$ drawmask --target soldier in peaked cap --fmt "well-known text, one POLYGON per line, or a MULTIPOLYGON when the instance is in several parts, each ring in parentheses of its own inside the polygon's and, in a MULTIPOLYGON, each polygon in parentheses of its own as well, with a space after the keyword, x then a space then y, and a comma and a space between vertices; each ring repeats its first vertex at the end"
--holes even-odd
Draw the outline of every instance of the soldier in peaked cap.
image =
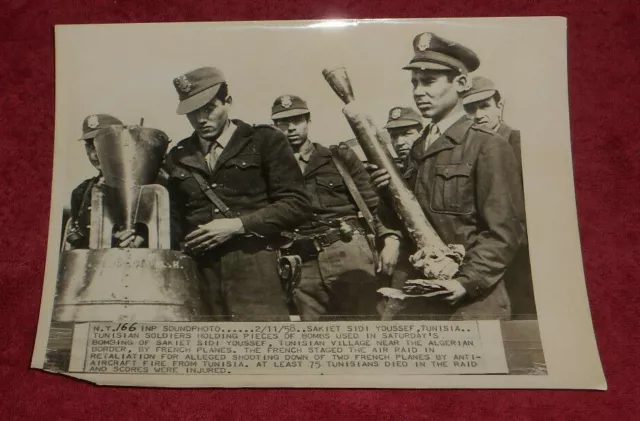
MULTIPOLYGON (((488 128, 506 139, 512 147, 517 159, 521 182, 523 177, 521 154, 521 132, 512 128, 504 122, 503 117, 505 101, 494 83, 491 79, 481 76, 475 76, 472 80, 472 88, 463 95, 464 107, 470 117, 474 118, 475 122, 488 128)), ((517 253, 505 276, 505 283, 511 300, 514 317, 521 318, 528 318, 535 317, 536 310, 533 292, 533 287, 528 244, 528 240, 525 236, 525 242, 517 253)), ((522 185, 522 196, 524 201, 524 190, 522 185)))
MULTIPOLYGON (((511 317, 509 300, 502 280, 524 238, 523 211, 516 158, 511 147, 505 139, 470 119, 464 110, 462 96, 470 87, 468 73, 479 68, 479 58, 468 48, 428 32, 417 35, 413 40, 414 58, 403 68, 411 72, 414 100, 423 117, 432 120, 413 145, 409 158, 405 175, 429 221, 445 244, 463 245, 466 252, 457 274, 450 279, 432 281, 446 288, 450 293, 423 303, 422 317, 454 319, 507 319, 511 317)), ((383 187, 387 184, 388 176, 383 169, 373 173, 375 186, 383 187)), ((429 251, 420 249, 411 257, 414 262, 423 261, 429 251)))
POLYGON ((378 318, 377 305, 379 298, 377 291, 376 263, 381 269, 386 268, 397 258, 399 241, 397 233, 385 228, 377 216, 379 200, 363 164, 352 150, 345 144, 328 148, 310 140, 309 135, 311 115, 306 102, 297 95, 282 95, 273 102, 271 116, 276 126, 285 133, 303 173, 305 185, 311 197, 313 216, 309 221, 297 227, 291 235, 292 242, 282 249, 283 262, 300 268, 292 279, 293 299, 302 320, 311 321, 358 317, 363 318, 378 318), (376 244, 375 234, 385 246, 379 258, 375 252, 376 244))
POLYGON ((465 109, 470 116, 474 119, 477 124, 483 125, 508 140, 513 149, 519 164, 520 174, 522 177, 521 148, 521 138, 520 131, 513 129, 503 121, 503 117, 505 101, 501 95, 493 81, 488 78, 481 76, 476 76, 472 78, 472 88, 464 94, 463 101, 465 109))
POLYGON ((228 118, 232 102, 224 75, 218 68, 204 67, 189 72, 173 80, 179 99, 177 114, 186 115, 194 130, 193 134, 179 142, 166 157, 166 170, 169 175, 168 187, 171 203, 172 225, 172 242, 195 257, 208 283, 211 304, 216 315, 237 320, 289 320, 286 298, 280 284, 276 253, 272 247, 282 231, 290 230, 308 218, 309 200, 303 184, 302 175, 292 151, 284 135, 273 126, 262 125, 252 126, 242 121, 228 118))
POLYGON ((389 112, 388 121, 384 127, 389 134, 393 148, 394 148, 399 158, 398 163, 401 168, 404 168, 404 163, 408 156, 413 144, 423 129, 421 116, 411 107, 394 107, 389 112))

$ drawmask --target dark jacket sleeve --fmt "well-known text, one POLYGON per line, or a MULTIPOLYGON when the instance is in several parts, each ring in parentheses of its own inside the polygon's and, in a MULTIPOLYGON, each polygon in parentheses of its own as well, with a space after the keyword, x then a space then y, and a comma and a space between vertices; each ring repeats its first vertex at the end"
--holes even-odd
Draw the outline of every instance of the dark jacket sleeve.
POLYGON ((510 137, 508 140, 514 152, 517 162, 521 178, 522 176, 522 168, 521 145, 521 135, 519 130, 512 130, 510 137))
POLYGON ((77 221, 80 209, 88 182, 88 180, 85 180, 72 191, 70 202, 70 217, 73 221, 77 221))
POLYGON ((370 211, 375 215, 379 202, 379 198, 372 185, 370 177, 363 164, 357 156, 354 151, 345 145, 341 145, 338 149, 339 153, 355 184, 362 197, 370 211))
POLYGON ((182 229, 183 223, 181 215, 184 215, 183 206, 183 202, 179 197, 179 191, 176 184, 176 180, 169 176, 172 172, 172 163, 170 158, 168 157, 164 163, 160 173, 163 175, 158 177, 158 183, 161 179, 163 184, 167 189, 169 194, 170 204, 170 226, 171 248, 178 251, 184 234, 182 229))
POLYGON ((263 175, 267 183, 268 192, 271 203, 267 206, 256 211, 240 217, 246 231, 263 236, 277 234, 283 231, 291 230, 296 226, 306 221, 310 215, 310 199, 306 191, 302 174, 291 149, 283 133, 276 129, 264 128, 264 138, 260 146, 260 152, 262 156, 263 168, 263 175))
POLYGON ((372 184, 370 175, 354 151, 347 146, 341 146, 338 150, 343 161, 348 169, 353 180, 367 206, 373 215, 375 228, 376 236, 380 238, 392 234, 402 237, 399 227, 394 227, 394 216, 393 211, 379 196, 372 184))
POLYGON ((478 156, 476 170, 476 191, 479 216, 479 225, 476 237, 470 244, 460 269, 459 280, 470 296, 476 296, 502 279, 517 250, 523 241, 524 233, 522 224, 521 204, 517 161, 509 143, 499 136, 492 136, 483 147, 478 156))

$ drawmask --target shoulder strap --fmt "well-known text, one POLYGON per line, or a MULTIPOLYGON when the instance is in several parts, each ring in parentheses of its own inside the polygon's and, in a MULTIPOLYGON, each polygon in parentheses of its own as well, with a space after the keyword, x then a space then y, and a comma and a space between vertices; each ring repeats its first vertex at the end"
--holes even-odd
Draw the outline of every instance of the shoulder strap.
POLYGON ((338 147, 334 145, 330 148, 333 161, 336 167, 356 205, 366 222, 369 228, 374 235, 376 232, 374 218, 357 187, 352 177, 338 153, 338 147))
POLYGON ((217 208, 218 208, 223 215, 228 218, 233 218, 234 216, 231 212, 229 207, 215 194, 201 174, 190 170, 202 191, 213 204, 217 208))

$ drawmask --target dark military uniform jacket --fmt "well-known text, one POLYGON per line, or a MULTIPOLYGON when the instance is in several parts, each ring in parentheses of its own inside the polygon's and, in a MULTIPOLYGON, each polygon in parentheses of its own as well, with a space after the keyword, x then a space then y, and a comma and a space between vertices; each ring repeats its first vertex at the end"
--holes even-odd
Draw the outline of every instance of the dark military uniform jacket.
POLYGON ((520 176, 522 177, 522 169, 521 146, 521 135, 520 131, 512 128, 503 122, 498 128, 497 133, 501 136, 507 140, 513 149, 515 156, 517 160, 520 172, 520 176))
MULTIPOLYGON (((312 152, 303 173, 305 185, 311 196, 313 217, 305 226, 313 225, 316 220, 330 220, 357 215, 359 211, 343 179, 335 165, 332 156, 332 152, 327 148, 314 142, 312 152)), ((356 186, 368 208, 375 217, 379 204, 379 198, 370 181, 370 177, 355 152, 345 145, 340 145, 337 154, 348 170, 356 186)), ((382 225, 376 216, 376 231, 380 236, 391 232, 382 225)))
POLYGON ((512 148, 506 140, 493 132, 474 124, 472 120, 464 115, 424 151, 426 132, 414 143, 408 162, 406 177, 428 219, 445 244, 462 244, 467 251, 457 278, 465 288, 472 299, 501 281, 524 237, 523 214, 523 204, 519 182, 517 162, 512 148))
POLYGON ((80 248, 89 248, 91 216, 91 190, 100 180, 102 176, 98 176, 85 180, 72 191, 71 198, 71 204, 70 219, 71 221, 70 232, 74 231, 82 237, 79 241, 71 245, 73 249, 80 248))
POLYGON ((226 217, 210 202, 191 172, 199 172, 208 182, 213 191, 230 209, 233 215, 240 218, 247 232, 262 237, 278 234, 284 230, 290 230, 307 219, 309 212, 309 198, 305 190, 301 172, 284 134, 271 126, 251 126, 239 120, 232 120, 237 128, 216 162, 214 169, 210 171, 199 148, 196 134, 179 142, 168 154, 165 161, 165 169, 169 175, 168 186, 171 202, 172 228, 172 240, 175 247, 190 232, 214 219, 226 217))

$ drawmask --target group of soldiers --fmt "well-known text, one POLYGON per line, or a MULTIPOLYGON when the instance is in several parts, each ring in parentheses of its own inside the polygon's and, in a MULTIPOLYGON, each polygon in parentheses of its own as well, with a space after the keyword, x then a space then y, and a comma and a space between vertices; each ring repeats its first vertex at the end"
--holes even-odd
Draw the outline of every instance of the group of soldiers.
MULTIPOLYGON (((172 247, 194 257, 206 283, 205 299, 212 315, 227 320, 288 320, 294 311, 304 320, 379 319, 389 304, 376 290, 387 285, 402 290, 408 280, 424 278, 426 250, 416 250, 398 217, 393 213, 387 188, 390 178, 386 170, 362 162, 346 143, 329 147, 310 141, 312 114, 304 99, 292 93, 275 98, 271 111, 272 125, 252 125, 228 117, 233 102, 224 74, 218 69, 204 66, 173 79, 179 99, 177 114, 186 115, 194 131, 166 154, 161 178, 170 196, 172 247)), ((504 101, 495 85, 488 78, 470 76, 481 64, 472 50, 428 32, 416 36, 413 42, 414 58, 403 68, 410 73, 417 113, 412 107, 391 107, 386 126, 401 171, 433 228, 445 243, 464 245, 464 257, 456 274, 452 278, 430 280, 446 291, 432 298, 408 298, 395 305, 394 317, 421 319, 511 319, 511 301, 521 306, 512 313, 535 315, 527 247, 519 132, 508 127, 502 119, 504 101)), ((66 240, 76 248, 88 248, 91 187, 103 181, 100 174, 76 187, 71 198, 71 230, 66 240)), ((82 136, 90 162, 101 170, 93 140, 101 129, 124 123, 104 113, 85 118, 82 136)), ((144 247, 145 238, 132 229, 114 232, 114 244, 119 247, 144 247)))

